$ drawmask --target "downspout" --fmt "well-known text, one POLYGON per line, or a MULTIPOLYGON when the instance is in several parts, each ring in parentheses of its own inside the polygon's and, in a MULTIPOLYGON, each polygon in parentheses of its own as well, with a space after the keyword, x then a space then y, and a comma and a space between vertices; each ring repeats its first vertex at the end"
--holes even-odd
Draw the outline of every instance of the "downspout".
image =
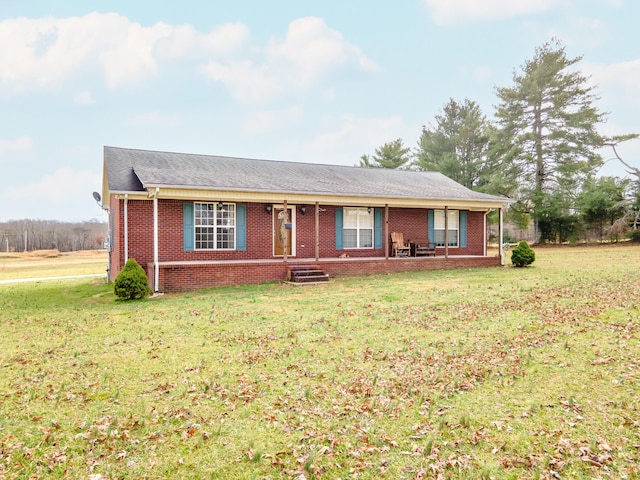
POLYGON ((487 234, 487 216, 488 218, 489 211, 484 212, 483 221, 483 256, 487 257, 487 243, 488 239, 487 234))
POLYGON ((153 235, 154 265, 154 293, 158 293, 159 289, 159 266, 158 243, 158 201, 159 187, 156 186, 153 201, 153 213, 154 217, 153 224, 153 235))
POLYGON ((316 200, 315 207, 315 262, 319 261, 319 248, 320 244, 319 237, 319 209, 320 209, 318 200, 317 202, 316 200))
POLYGON ((124 199, 124 263, 126 264, 128 257, 128 194, 125 194, 124 199))
POLYGON ((501 265, 504 266, 505 264, 505 260, 503 248, 503 208, 498 208, 499 214, 499 252, 501 265))

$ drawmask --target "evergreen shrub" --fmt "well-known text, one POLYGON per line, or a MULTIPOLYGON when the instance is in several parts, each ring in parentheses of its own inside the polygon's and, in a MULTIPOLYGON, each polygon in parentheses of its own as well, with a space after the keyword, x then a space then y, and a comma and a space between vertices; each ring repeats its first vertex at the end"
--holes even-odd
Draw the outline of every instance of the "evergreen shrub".
POLYGON ((511 260, 513 265, 517 267, 523 267, 532 264, 535 260, 535 253, 533 249, 531 249, 527 242, 523 240, 512 250, 511 260))
POLYGON ((114 282, 114 292, 119 298, 127 300, 143 298, 151 294, 151 290, 148 285, 148 280, 145 270, 133 259, 129 259, 126 263, 124 267, 119 273, 114 282))

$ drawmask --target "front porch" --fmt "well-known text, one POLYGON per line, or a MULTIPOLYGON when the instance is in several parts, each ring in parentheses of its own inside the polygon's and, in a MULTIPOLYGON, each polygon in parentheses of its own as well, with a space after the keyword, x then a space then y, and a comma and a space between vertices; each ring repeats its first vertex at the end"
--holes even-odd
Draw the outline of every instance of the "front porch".
MULTIPOLYGON (((364 275, 386 273, 394 273, 424 270, 442 270, 446 269, 494 267, 502 265, 500 255, 490 256, 470 256, 405 257, 393 257, 319 258, 296 258, 263 260, 194 261, 158 262, 158 275, 159 291, 170 292, 192 290, 195 284, 199 288, 284 281, 290 277, 290 268, 298 266, 312 266, 322 270, 332 277, 343 275, 364 275)), ((147 273, 150 280, 155 277, 154 265, 150 262, 147 266, 147 273)))

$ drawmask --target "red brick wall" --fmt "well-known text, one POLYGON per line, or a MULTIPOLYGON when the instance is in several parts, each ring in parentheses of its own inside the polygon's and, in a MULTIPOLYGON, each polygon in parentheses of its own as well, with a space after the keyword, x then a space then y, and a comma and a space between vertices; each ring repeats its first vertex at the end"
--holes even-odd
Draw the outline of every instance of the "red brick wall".
MULTIPOLYGON (((297 261, 285 262, 281 260, 265 263, 208 264, 161 266, 159 273, 159 290, 164 292, 181 291, 220 286, 244 284, 255 284, 265 282, 282 281, 288 278, 290 268, 297 265, 316 266, 331 276, 391 273, 424 270, 467 268, 496 267, 500 265, 500 257, 417 257, 419 258, 359 259, 347 259, 303 262, 297 261)), ((153 278, 153 267, 151 264, 148 269, 149 278, 153 278)))
MULTIPOLYGON (((273 213, 267 213, 263 203, 247 203, 247 220, 246 251, 227 250, 185 251, 183 247, 183 201, 159 199, 158 205, 159 249, 159 262, 175 262, 273 260, 273 213)), ((258 266, 243 263, 162 267, 160 271, 160 283, 167 291, 218 285, 253 283, 283 279, 286 274, 286 265, 278 261, 258 266)), ((377 271, 402 271, 402 269, 451 268, 450 261, 438 258, 436 263, 424 263, 427 259, 403 260, 402 264, 391 263, 383 267, 379 258, 385 256, 384 249, 356 249, 336 250, 335 207, 322 205, 319 217, 320 230, 319 251, 320 258, 337 258, 343 255, 353 258, 378 257, 374 262, 332 262, 330 273, 338 274, 361 273, 373 273, 377 271)), ((149 271, 153 263, 153 200, 129 200, 128 205, 128 254, 149 271)), ((406 240, 426 240, 428 235, 427 210, 406 208, 400 209, 390 208, 389 213, 389 232, 402 231, 406 240)), ((298 209, 295 216, 296 256, 289 259, 313 259, 315 255, 315 205, 307 205, 306 214, 302 215, 298 209)), ((484 212, 467 212, 467 248, 449 248, 449 256, 473 255, 480 256, 484 254, 484 212)), ((111 272, 113 280, 124 263, 124 201, 111 198, 112 214, 115 218, 111 272)), ((444 256, 444 248, 438 248, 437 255, 444 256)), ((465 266, 464 262, 456 261, 456 266, 465 266)))

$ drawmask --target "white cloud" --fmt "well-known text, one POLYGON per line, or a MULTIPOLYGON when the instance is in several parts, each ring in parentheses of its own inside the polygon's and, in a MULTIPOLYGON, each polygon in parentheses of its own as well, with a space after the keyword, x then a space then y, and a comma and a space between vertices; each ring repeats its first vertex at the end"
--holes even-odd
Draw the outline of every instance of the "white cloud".
POLYGON ((17 152, 21 152, 30 151, 33 146, 33 142, 29 136, 24 135, 14 140, 0 139, 0 158, 10 155, 17 152))
POLYGON ((307 88, 324 76, 343 68, 354 68, 360 71, 370 72, 378 70, 378 66, 363 53, 360 48, 347 42, 340 33, 328 27, 321 18, 314 17, 306 17, 291 22, 286 37, 282 39, 272 39, 264 51, 264 59, 257 63, 250 59, 244 59, 223 63, 215 60, 206 65, 205 71, 212 79, 222 82, 230 88, 234 97, 245 102, 252 102, 271 99, 285 92, 307 88))
MULTIPOLYGON (((324 130, 313 138, 299 143, 291 143, 286 146, 286 155, 295 158, 310 162, 350 165, 358 165, 361 155, 373 153, 376 148, 390 141, 400 138, 413 138, 415 129, 406 127, 401 116, 366 118, 359 117, 349 113, 339 118, 326 118, 324 130)), ((405 146, 410 146, 405 140, 405 146)))
POLYGON ((16 178, 9 187, 0 189, 0 220, 27 218, 36 219, 54 219, 62 221, 83 221, 94 218, 104 219, 104 213, 92 197, 92 191, 101 191, 102 183, 101 166, 99 171, 77 170, 65 166, 49 174, 24 176, 31 178, 23 183, 18 183, 16 178))
POLYGON ((424 0, 435 22, 440 25, 448 25, 497 20, 502 20, 522 15, 541 13, 566 3, 564 0, 424 0))
POLYGON ((35 183, 13 186, 6 189, 3 194, 3 198, 9 199, 13 202, 29 202, 42 205, 63 204, 70 206, 77 202, 85 202, 90 199, 91 191, 101 188, 102 180, 100 173, 88 171, 75 171, 68 167, 56 170, 53 174, 44 177, 35 183))
POLYGON ((248 118, 245 123, 243 129, 244 132, 251 135, 268 133, 284 129, 301 120, 302 118, 302 109, 298 104, 289 108, 277 110, 267 110, 257 111, 250 113, 248 118))
MULTIPOLYGON (((292 21, 284 38, 272 40, 263 48, 251 48, 248 28, 239 22, 217 26, 207 33, 201 33, 190 25, 173 26, 162 22, 149 26, 144 26, 116 13, 91 13, 81 17, 28 19, 18 18, 0 21, 0 88, 7 92, 22 92, 38 89, 52 90, 60 87, 76 76, 101 72, 108 87, 116 88, 126 84, 138 83, 158 72, 163 62, 186 60, 200 63, 202 71, 209 77, 226 85, 238 100, 253 102, 273 98, 290 91, 305 89, 327 74, 347 68, 368 72, 377 70, 377 65, 356 46, 346 41, 340 33, 328 27, 322 19, 313 16, 292 21), (248 55, 239 54, 244 48, 248 55), (258 55, 257 61, 249 55, 258 55)), ((93 102, 90 92, 80 92, 73 101, 78 105, 87 105, 93 102)))
POLYGON ((611 64, 598 64, 586 62, 582 64, 584 71, 592 77, 592 82, 597 85, 611 86, 615 88, 621 88, 633 90, 633 94, 631 100, 638 97, 638 85, 640 85, 640 58, 632 60, 611 64))
POLYGON ((229 55, 246 45, 250 37, 248 28, 243 23, 228 23, 213 29, 207 34, 200 33, 192 25, 180 25, 175 27, 169 35, 159 41, 157 45, 158 57, 171 59, 182 58, 200 58, 204 56, 224 56, 229 55))
POLYGON ((247 41, 247 28, 240 24, 223 25, 206 34, 201 34, 190 26, 184 25, 175 27, 161 22, 151 26, 144 26, 118 14, 91 13, 81 17, 28 19, 18 18, 0 21, 0 85, 12 91, 26 91, 37 88, 56 89, 72 76, 94 70, 102 71, 107 85, 112 88, 139 81, 158 72, 158 61, 180 58, 205 58, 211 55, 226 55, 247 41))

